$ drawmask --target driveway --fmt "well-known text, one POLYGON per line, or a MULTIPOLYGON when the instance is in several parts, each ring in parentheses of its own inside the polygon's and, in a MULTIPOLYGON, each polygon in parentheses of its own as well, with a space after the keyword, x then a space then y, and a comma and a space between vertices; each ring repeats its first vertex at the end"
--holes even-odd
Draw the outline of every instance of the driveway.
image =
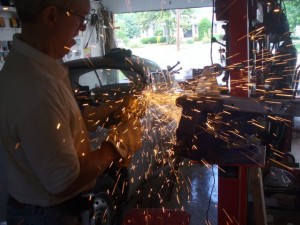
MULTIPOLYGON (((182 67, 181 73, 177 75, 177 79, 181 79, 189 74, 191 68, 201 69, 205 66, 211 65, 211 59, 210 52, 211 44, 203 44, 199 42, 195 42, 192 44, 180 44, 180 49, 178 52, 176 45, 161 45, 153 44, 145 45, 141 48, 131 48, 133 54, 150 59, 159 64, 162 69, 166 69, 168 65, 173 67, 179 60, 180 64, 176 68, 182 67)), ((213 56, 213 63, 220 63, 220 56, 218 50, 220 46, 219 44, 213 44, 212 54, 213 56)))
MULTIPOLYGON (((180 44, 180 49, 178 52, 176 45, 165 45, 153 44, 145 45, 141 48, 131 48, 133 54, 150 59, 159 64, 163 70, 169 65, 170 66, 176 65, 177 61, 180 61, 180 65, 175 68, 183 68, 180 72, 176 77, 178 79, 182 79, 185 77, 189 78, 190 69, 192 68, 201 69, 205 66, 212 65, 212 63, 216 63, 221 64, 219 51, 220 45, 215 42, 212 46, 212 52, 211 49, 211 43, 203 44, 199 42, 195 42, 192 44, 180 44), (211 62, 211 51, 212 53, 213 62, 211 62)), ((297 65, 300 65, 300 52, 298 52, 298 61, 297 65)))

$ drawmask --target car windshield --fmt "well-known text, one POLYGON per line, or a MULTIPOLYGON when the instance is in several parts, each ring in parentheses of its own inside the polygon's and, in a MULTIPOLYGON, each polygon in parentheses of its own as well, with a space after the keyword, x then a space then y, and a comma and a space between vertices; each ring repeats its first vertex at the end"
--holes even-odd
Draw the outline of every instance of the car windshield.
POLYGON ((130 71, 125 71, 118 69, 85 69, 87 70, 77 69, 79 70, 75 70, 71 71, 73 77, 73 81, 74 81, 76 85, 76 80, 80 86, 88 86, 90 90, 100 87, 108 85, 126 84, 133 83, 138 83, 141 79, 141 77, 137 73, 130 71), (76 77, 78 79, 74 79, 76 77))
POLYGON ((153 72, 148 71, 147 75, 143 78, 141 75, 136 72, 128 70, 116 69, 110 69, 106 68, 96 69, 87 68, 83 69, 74 68, 70 70, 71 78, 73 90, 80 89, 80 90, 84 89, 88 90, 92 92, 98 92, 99 89, 106 90, 112 89, 120 87, 129 87, 133 88, 137 91, 142 91, 145 87, 145 81, 148 85, 148 90, 150 89, 156 92, 163 92, 171 90, 174 86, 174 79, 168 76, 161 71, 157 71, 153 72))

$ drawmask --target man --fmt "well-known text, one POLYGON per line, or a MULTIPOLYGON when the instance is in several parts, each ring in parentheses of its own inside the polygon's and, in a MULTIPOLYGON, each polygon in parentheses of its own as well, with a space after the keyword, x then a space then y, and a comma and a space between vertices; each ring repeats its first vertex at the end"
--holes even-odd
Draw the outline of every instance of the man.
POLYGON ((114 161, 126 156, 127 151, 115 148, 112 142, 104 142, 99 150, 92 152, 81 114, 70 88, 67 71, 61 64, 61 59, 75 43, 74 37, 86 29, 86 19, 90 11, 90 0, 15 0, 14 3, 22 25, 21 34, 14 35, 12 48, 7 58, 0 75, 0 138, 5 150, 9 198, 7 206, 7 225, 23 224, 40 225, 74 225, 80 224, 78 210, 74 208, 73 200, 93 187, 98 176, 114 161))

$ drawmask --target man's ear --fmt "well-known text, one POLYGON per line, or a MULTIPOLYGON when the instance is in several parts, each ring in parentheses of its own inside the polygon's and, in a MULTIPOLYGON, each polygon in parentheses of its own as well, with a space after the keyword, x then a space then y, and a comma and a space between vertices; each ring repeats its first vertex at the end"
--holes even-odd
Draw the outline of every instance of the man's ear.
POLYGON ((51 27, 55 26, 59 18, 60 14, 60 13, 57 7, 55 6, 48 6, 43 10, 42 14, 42 18, 41 18, 46 26, 51 27))

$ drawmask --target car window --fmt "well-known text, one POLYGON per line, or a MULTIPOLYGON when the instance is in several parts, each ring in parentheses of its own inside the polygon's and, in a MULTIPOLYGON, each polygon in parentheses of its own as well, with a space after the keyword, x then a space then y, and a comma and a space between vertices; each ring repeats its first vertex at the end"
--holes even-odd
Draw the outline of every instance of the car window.
MULTIPOLYGON (((89 86, 89 89, 93 89, 95 88, 104 86, 109 85, 125 83, 129 83, 132 81, 127 77, 126 77, 122 70, 116 69, 97 69, 82 74, 79 78, 79 84, 83 86, 89 86)), ((137 76, 132 72, 131 71, 133 78, 137 76)), ((128 73, 128 71, 125 72, 128 73)))

